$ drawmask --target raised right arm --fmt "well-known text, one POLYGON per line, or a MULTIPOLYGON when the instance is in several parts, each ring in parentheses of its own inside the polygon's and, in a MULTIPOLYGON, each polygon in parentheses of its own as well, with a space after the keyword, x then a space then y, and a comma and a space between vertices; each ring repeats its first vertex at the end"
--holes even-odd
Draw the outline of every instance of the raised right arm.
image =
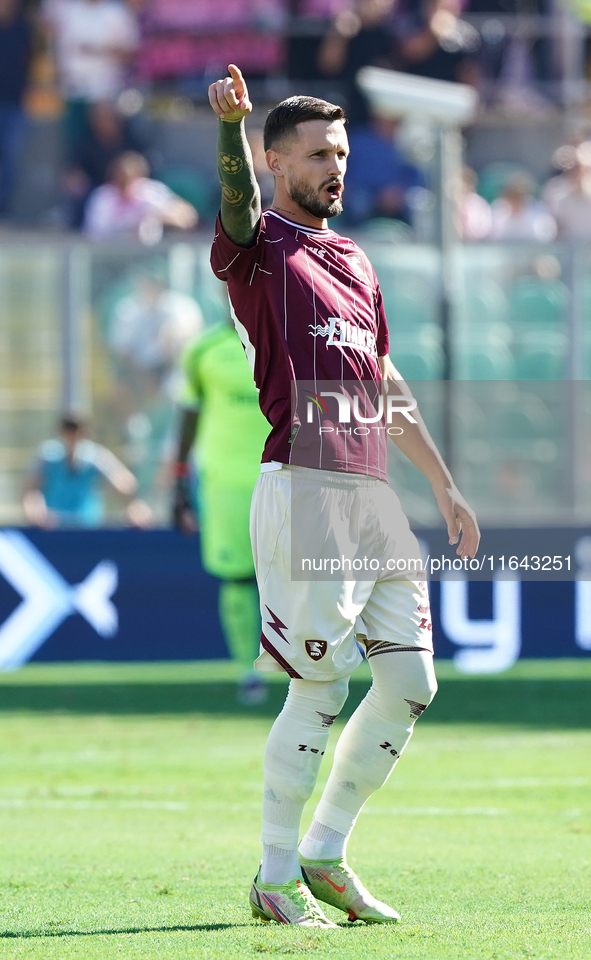
POLYGON ((252 245, 261 215, 260 191, 255 177, 251 152, 245 133, 244 119, 252 110, 245 82, 239 69, 235 65, 229 64, 230 76, 209 86, 209 98, 212 108, 219 118, 218 145, 217 150, 218 172, 222 188, 221 219, 224 230, 230 239, 240 246, 248 247, 252 245))

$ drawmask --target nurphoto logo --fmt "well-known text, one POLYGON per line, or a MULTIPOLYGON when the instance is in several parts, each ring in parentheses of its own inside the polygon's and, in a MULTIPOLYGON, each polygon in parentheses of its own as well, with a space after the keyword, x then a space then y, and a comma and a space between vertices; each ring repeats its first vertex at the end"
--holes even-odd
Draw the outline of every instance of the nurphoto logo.
MULTIPOLYGON (((325 398, 333 398, 337 402, 338 423, 343 424, 350 424, 353 420, 368 432, 367 424, 375 424, 385 420, 388 425, 388 433, 402 433, 402 427, 392 427, 394 415, 402 415, 411 423, 417 422, 411 413, 417 406, 417 400, 411 396, 399 395, 387 395, 384 404, 384 395, 380 392, 374 400, 365 395, 364 412, 360 408, 360 397, 357 392, 352 399, 344 392, 336 391, 322 391, 318 394, 309 391, 306 396, 306 424, 314 423, 314 406, 320 413, 320 420, 324 416, 335 422, 325 398)), ((332 426, 320 423, 319 432, 330 432, 336 429, 332 426)), ((359 426, 354 431, 359 432, 359 426)))

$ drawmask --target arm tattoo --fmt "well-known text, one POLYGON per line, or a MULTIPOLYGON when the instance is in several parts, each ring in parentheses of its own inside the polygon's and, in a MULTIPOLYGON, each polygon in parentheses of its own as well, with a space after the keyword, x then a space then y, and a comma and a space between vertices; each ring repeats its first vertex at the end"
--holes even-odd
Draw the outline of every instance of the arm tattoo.
POLYGON ((243 169, 244 163, 242 159, 238 156, 230 154, 219 153, 218 158, 220 166, 224 172, 232 175, 236 175, 243 169))
POLYGON ((245 133, 243 121, 236 123, 220 121, 218 140, 218 172, 222 189, 221 218, 224 229, 230 238, 239 245, 248 246, 252 243, 261 213, 260 192, 255 178, 251 153, 245 133))
POLYGON ((233 206, 243 203, 245 197, 244 192, 237 189, 221 181, 220 182, 222 189, 222 193, 223 203, 229 204, 233 206))

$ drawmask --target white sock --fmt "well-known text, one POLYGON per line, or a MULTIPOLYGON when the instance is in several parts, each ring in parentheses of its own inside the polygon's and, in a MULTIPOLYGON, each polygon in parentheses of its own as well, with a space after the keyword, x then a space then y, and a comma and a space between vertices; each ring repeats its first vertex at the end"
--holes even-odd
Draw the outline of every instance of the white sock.
POLYGON ((299 852, 304 858, 312 860, 332 860, 345 858, 348 836, 338 832, 314 819, 308 831, 299 846, 299 852))
POLYGON ((282 884, 300 875, 297 853, 301 815, 306 802, 312 794, 332 723, 340 711, 347 696, 348 680, 319 682, 296 679, 291 681, 286 702, 271 731, 266 746, 264 763, 263 827, 262 831, 263 851, 261 878, 263 883, 282 884))
POLYGON ((263 844, 263 859, 260 872, 260 878, 262 882, 282 885, 288 883, 291 879, 301 876, 301 873, 297 849, 285 848, 275 845, 263 844))
MULTIPOLYGON (((344 836, 348 837, 366 800, 386 782, 409 739, 416 719, 431 701, 437 688, 431 654, 426 651, 396 651, 391 643, 372 646, 368 657, 373 676, 372 687, 345 727, 337 744, 334 762, 327 784, 315 813, 315 820, 344 836)), ((315 837, 306 835, 300 848, 303 856, 310 856, 303 851, 312 849, 315 837)), ((310 859, 323 859, 321 855, 310 859)))

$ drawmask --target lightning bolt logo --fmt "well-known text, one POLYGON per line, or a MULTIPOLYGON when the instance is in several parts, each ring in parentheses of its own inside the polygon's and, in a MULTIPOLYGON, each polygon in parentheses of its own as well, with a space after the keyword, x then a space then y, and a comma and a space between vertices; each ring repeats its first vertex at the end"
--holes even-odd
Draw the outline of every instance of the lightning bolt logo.
POLYGON ((269 621, 267 621, 267 625, 271 627, 278 636, 287 643, 289 644, 289 640, 283 635, 282 631, 288 629, 286 625, 272 612, 268 606, 265 606, 268 612, 272 619, 269 621))

